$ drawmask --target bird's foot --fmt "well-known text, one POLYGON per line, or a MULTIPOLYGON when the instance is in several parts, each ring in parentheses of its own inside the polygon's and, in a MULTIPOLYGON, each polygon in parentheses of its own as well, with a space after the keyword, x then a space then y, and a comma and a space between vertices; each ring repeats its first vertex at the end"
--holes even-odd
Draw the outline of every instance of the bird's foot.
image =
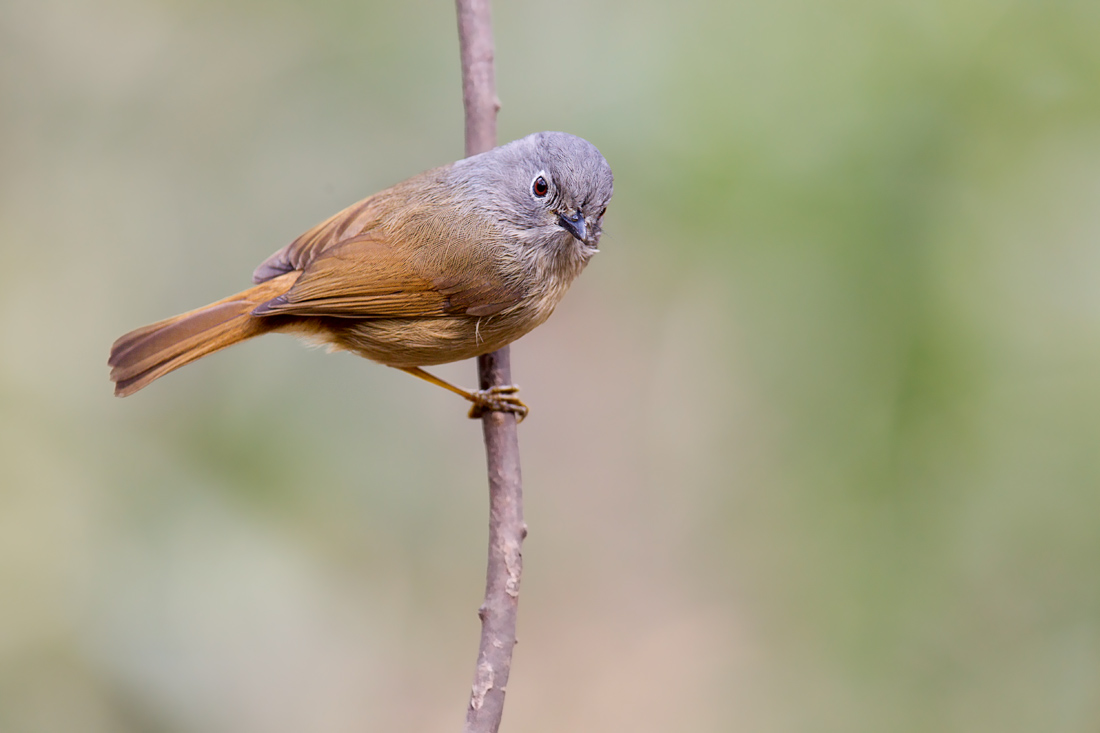
POLYGON ((518 397, 519 387, 515 385, 502 385, 483 390, 470 391, 468 399, 474 404, 467 415, 472 419, 480 419, 487 412, 504 412, 516 415, 517 423, 522 422, 530 410, 518 397))

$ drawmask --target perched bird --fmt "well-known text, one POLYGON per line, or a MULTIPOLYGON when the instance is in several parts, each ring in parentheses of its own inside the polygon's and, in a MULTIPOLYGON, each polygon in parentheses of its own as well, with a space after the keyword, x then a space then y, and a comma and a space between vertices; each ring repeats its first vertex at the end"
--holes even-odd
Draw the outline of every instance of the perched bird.
POLYGON ((522 336, 546 320, 597 249, 603 217, 614 189, 611 168, 598 149, 584 139, 560 132, 541 132, 416 176, 354 204, 306 232, 262 263, 253 273, 253 287, 209 305, 130 332, 114 342, 108 363, 117 396, 127 396, 187 363, 241 341, 270 332, 286 332, 402 370, 460 394, 473 403, 472 418, 487 410, 515 412, 520 419, 528 413, 513 385, 469 392, 433 376, 420 368, 490 353, 522 336))

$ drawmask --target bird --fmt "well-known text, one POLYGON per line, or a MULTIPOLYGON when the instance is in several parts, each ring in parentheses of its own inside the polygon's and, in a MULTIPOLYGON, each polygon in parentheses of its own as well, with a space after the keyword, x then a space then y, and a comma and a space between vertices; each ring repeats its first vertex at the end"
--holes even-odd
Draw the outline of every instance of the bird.
POLYGON ((469 391, 439 379, 422 368, 486 354, 516 340, 545 321, 598 249, 604 216, 613 193, 613 175, 609 163, 591 142, 563 132, 540 132, 420 174, 351 205, 312 228, 262 262, 252 274, 253 286, 209 305, 131 331, 114 342, 108 362, 116 396, 129 396, 186 364, 237 343, 271 332, 288 333, 407 372, 460 395, 472 403, 471 418, 489 411, 512 412, 521 420, 529 413, 514 384, 469 391))

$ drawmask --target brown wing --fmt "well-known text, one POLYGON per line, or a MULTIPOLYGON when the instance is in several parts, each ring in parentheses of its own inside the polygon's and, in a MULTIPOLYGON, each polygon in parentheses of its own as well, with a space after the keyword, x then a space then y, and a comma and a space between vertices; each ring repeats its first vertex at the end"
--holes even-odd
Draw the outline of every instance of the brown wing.
POLYGON ((492 254, 503 250, 485 244, 495 234, 485 221, 454 221, 453 213, 457 207, 446 198, 447 187, 441 177, 449 166, 426 172, 353 205, 310 230, 260 265, 252 277, 259 283, 293 270, 303 272, 290 290, 253 310, 254 315, 290 315, 352 318, 429 317, 457 314, 484 316, 495 314, 520 301, 523 288, 501 275, 510 269, 502 262, 494 262, 492 254), (417 207, 408 205, 409 200, 419 200, 417 207), (422 193, 411 197, 409 190, 422 193))
POLYGON ((518 302, 522 296, 522 289, 492 276, 487 268, 462 274, 456 269, 412 260, 409 249, 398 248, 380 239, 380 232, 370 233, 330 246, 314 257, 290 290, 256 308, 252 313, 258 316, 275 315, 322 316, 345 318, 435 317, 459 314, 486 316, 497 313, 518 302))
POLYGON ((377 222, 376 206, 377 194, 354 204, 307 231, 285 247, 272 255, 257 267, 253 274, 253 282, 260 283, 294 270, 304 270, 320 254, 335 245, 361 235, 368 227, 377 222))

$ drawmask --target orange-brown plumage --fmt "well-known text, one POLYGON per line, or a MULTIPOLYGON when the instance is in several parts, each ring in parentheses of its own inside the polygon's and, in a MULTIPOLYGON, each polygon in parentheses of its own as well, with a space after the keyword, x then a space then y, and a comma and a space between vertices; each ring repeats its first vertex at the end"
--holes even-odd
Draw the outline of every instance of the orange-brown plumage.
POLYGON ((112 367, 110 377, 115 383, 115 395, 126 396, 139 390, 154 380, 196 359, 270 330, 277 322, 251 316, 251 311, 260 304, 287 291, 300 274, 292 271, 210 305, 134 330, 115 341, 107 364, 112 367))
POLYGON ((540 133, 471 158, 421 174, 351 206, 314 227, 259 265, 253 276, 256 286, 207 306, 133 331, 114 342, 109 362, 117 396, 128 396, 176 368, 240 341, 272 331, 295 333, 403 370, 458 360, 497 349, 523 335, 546 319, 596 248, 602 215, 611 194, 611 169, 591 144, 563 133, 540 133), (532 176, 546 184, 533 193, 532 176))

